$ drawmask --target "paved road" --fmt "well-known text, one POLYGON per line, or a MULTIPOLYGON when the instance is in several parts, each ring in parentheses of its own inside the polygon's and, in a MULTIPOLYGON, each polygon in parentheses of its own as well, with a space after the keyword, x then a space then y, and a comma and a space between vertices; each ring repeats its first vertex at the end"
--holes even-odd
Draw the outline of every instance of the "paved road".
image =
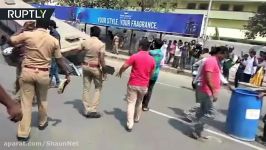
MULTIPOLYGON (((38 117, 36 106, 33 110, 32 129, 30 146, 11 146, 10 149, 50 149, 99 150, 174 150, 178 149, 197 150, 225 150, 234 149, 249 150, 254 148, 221 136, 207 132, 211 137, 209 140, 201 141, 195 141, 186 135, 190 128, 177 119, 183 110, 188 108, 194 103, 194 93, 190 88, 191 79, 188 77, 161 72, 159 82, 155 87, 151 102, 151 108, 155 111, 143 113, 140 123, 134 125, 134 130, 129 134, 124 128, 126 120, 126 102, 124 101, 126 89, 128 71, 121 79, 114 77, 110 77, 104 84, 103 92, 100 109, 103 115, 102 119, 86 119, 80 114, 82 110, 81 96, 82 90, 82 80, 78 77, 73 77, 71 83, 63 95, 58 95, 55 89, 51 89, 48 96, 49 104, 49 110, 48 114, 50 118, 49 127, 43 131, 39 131, 37 127, 38 117), (57 146, 67 141, 72 142, 72 146, 61 147, 57 146)), ((8 144, 15 144, 16 138, 15 139, 17 125, 8 121, 4 108, 0 106, 0 150, 8 149, 8 144)), ((210 123, 208 128, 212 131, 219 134, 224 132, 224 124, 226 111, 230 94, 227 90, 223 90, 217 105, 219 112, 218 119, 210 123)), ((15 76, 15 69, 0 63, 0 81, 10 92, 15 76)), ((117 62, 108 62, 119 67, 121 64, 117 62)))

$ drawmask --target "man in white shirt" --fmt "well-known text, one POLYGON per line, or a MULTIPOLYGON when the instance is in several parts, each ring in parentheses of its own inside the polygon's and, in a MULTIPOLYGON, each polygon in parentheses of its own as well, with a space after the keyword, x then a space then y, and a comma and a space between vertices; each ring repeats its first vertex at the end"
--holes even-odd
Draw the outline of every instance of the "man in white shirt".
POLYGON ((246 61, 244 62, 243 63, 244 67, 245 66, 243 77, 243 82, 248 83, 249 83, 251 78, 256 72, 258 62, 257 61, 256 55, 256 51, 252 49, 251 48, 249 55, 250 53, 250 55, 246 61))
POLYGON ((175 56, 174 57, 174 61, 172 65, 172 67, 177 68, 179 67, 180 63, 181 55, 182 53, 180 49, 183 44, 183 42, 181 41, 179 41, 177 46, 176 47, 175 56))
POLYGON ((167 51, 167 49, 168 45, 166 40, 163 41, 164 43, 161 49, 161 50, 164 55, 163 54, 163 58, 161 62, 161 66, 164 66, 165 64, 166 57, 167 51))

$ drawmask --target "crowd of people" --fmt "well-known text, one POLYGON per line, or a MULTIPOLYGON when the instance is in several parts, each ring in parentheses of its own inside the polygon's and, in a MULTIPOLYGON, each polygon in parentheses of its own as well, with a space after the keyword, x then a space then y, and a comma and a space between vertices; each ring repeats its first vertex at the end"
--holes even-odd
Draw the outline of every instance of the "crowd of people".
POLYGON ((164 54, 164 64, 167 64, 175 68, 180 68, 181 72, 182 71, 185 69, 191 69, 192 66, 200 56, 202 52, 202 43, 198 42, 195 41, 197 40, 193 40, 190 42, 184 42, 181 40, 178 41, 176 40, 173 41, 171 40, 168 41, 164 40, 164 44, 162 50, 163 48, 164 54))
MULTIPOLYGON (((253 81, 259 71, 264 70, 266 54, 262 53, 257 59, 255 50, 250 50, 249 55, 245 54, 242 58, 235 60, 235 56, 233 53, 233 47, 222 46, 209 48, 202 48, 202 45, 194 40, 190 42, 176 41, 164 41, 155 38, 151 43, 147 38, 143 38, 139 42, 137 53, 130 56, 117 73, 117 77, 121 77, 124 71, 131 67, 131 71, 127 87, 127 121, 125 127, 128 132, 131 132, 135 123, 139 122, 142 111, 149 111, 149 105, 154 87, 158 78, 160 70, 163 65, 172 63, 172 66, 184 70, 189 65, 198 64, 197 73, 193 80, 193 87, 195 87, 196 97, 196 106, 185 112, 187 121, 194 124, 191 136, 196 139, 201 138, 206 119, 213 119, 215 116, 215 109, 214 104, 218 99, 222 83, 232 90, 232 86, 227 82, 229 69, 234 65, 239 64, 238 70, 236 74, 236 82, 241 81, 248 82, 253 81)), ((23 58, 18 66, 22 70, 18 74, 19 85, 18 92, 20 101, 17 103, 10 98, 0 85, 0 102, 6 106, 9 114, 12 121, 20 121, 18 126, 17 139, 20 141, 28 141, 31 127, 32 103, 35 96, 39 110, 39 129, 43 130, 48 126, 47 103, 47 95, 52 76, 58 76, 54 72, 59 66, 65 75, 66 82, 70 83, 70 73, 63 62, 60 47, 60 36, 56 29, 56 24, 52 20, 48 23, 39 19, 31 30, 27 30, 32 24, 26 25, 19 31, 5 40, 12 46, 18 48, 14 51, 25 51, 23 58)), ((101 114, 98 110, 103 83, 107 77, 108 69, 105 59, 105 44, 99 39, 101 31, 100 27, 94 26, 90 29, 90 37, 80 43, 80 50, 85 52, 82 63, 83 75, 83 92, 82 96, 84 109, 83 110, 83 115, 88 118, 101 118, 101 114), (94 82, 94 98, 88 96, 91 89, 92 82, 94 82)), ((119 46, 118 38, 114 38, 115 48, 119 46)), ((57 81, 57 85, 61 81, 57 81)), ((259 96, 264 96, 264 93, 259 96)))

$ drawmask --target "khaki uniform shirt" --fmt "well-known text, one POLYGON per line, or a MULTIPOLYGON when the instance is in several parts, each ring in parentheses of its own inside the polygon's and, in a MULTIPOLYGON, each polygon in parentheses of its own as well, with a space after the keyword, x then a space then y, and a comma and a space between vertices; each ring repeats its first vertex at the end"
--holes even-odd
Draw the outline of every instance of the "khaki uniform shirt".
POLYGON ((117 36, 115 36, 113 41, 117 43, 119 42, 119 37, 117 36))
POLYGON ((95 64, 99 64, 99 54, 104 54, 105 52, 105 44, 96 37, 92 37, 90 38, 89 38, 85 40, 81 43, 81 46, 82 50, 85 50, 85 53, 84 62, 89 63, 95 64))
POLYGON ((41 68, 49 68, 50 66, 52 56, 53 57, 57 58, 61 58, 62 56, 61 51, 60 53, 60 48, 58 40, 50 35, 48 31, 44 29, 39 28, 35 30, 30 32, 31 31, 26 31, 18 35, 12 36, 10 37, 11 42, 15 45, 23 44, 25 47, 25 55, 22 66, 28 65, 29 66, 41 68))

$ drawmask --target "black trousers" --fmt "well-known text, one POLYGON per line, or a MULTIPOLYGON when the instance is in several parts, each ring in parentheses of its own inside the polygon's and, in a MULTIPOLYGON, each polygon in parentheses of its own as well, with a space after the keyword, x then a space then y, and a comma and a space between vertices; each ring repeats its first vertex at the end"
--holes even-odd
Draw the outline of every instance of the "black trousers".
POLYGON ((242 82, 243 80, 243 70, 237 70, 235 77, 234 84, 235 84, 235 88, 237 88, 239 86, 239 82, 242 82))
POLYGON ((249 83, 252 75, 248 74, 245 74, 244 72, 243 77, 243 82, 248 83, 249 83))
POLYGON ((144 97, 143 99, 142 106, 143 108, 147 108, 150 100, 151 98, 153 88, 156 82, 157 81, 151 80, 150 79, 149 84, 148 91, 144 97))
POLYGON ((225 68, 223 70, 223 74, 226 79, 230 78, 229 77, 229 69, 225 68))

